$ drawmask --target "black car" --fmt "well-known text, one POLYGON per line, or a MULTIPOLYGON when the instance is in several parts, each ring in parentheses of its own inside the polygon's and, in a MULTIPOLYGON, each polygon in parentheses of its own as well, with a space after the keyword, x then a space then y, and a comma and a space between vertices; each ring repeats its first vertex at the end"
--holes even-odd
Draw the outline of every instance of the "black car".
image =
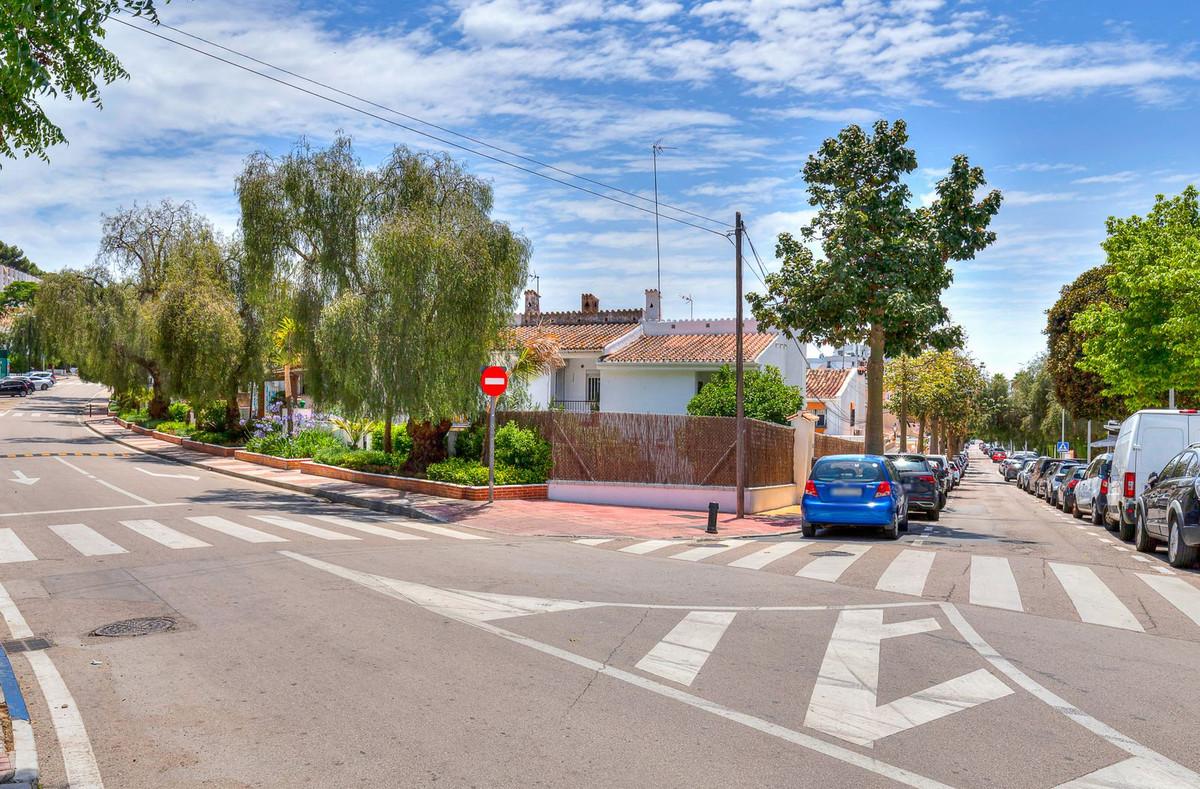
POLYGON ((25 397, 29 392, 29 388, 28 383, 20 379, 12 378, 6 378, 0 382, 0 395, 19 397, 25 397))
POLYGON ((1159 542, 1167 542, 1169 562, 1172 566, 1182 568, 1195 564, 1200 553, 1200 461, 1200 444, 1192 444, 1189 448, 1175 456, 1156 474, 1151 474, 1145 491, 1138 497, 1136 504, 1135 547, 1139 552, 1153 552, 1159 542))
POLYGON ((1029 476, 1029 481, 1027 487, 1027 492, 1040 497, 1044 496, 1044 478, 1048 471, 1060 462, 1055 458, 1043 456, 1039 460, 1037 464, 1031 472, 1029 476))
POLYGON ((1048 472, 1042 479, 1045 486, 1045 501, 1055 507, 1061 507, 1061 494, 1068 478, 1076 466, 1082 466, 1082 461, 1070 460, 1063 460, 1053 469, 1053 473, 1048 472))
POLYGON ((1075 492, 1079 482, 1083 479, 1088 467, 1080 463, 1070 468, 1059 488, 1057 500, 1063 512, 1068 514, 1073 511, 1075 504, 1075 492))
POLYGON ((906 493, 908 502, 907 508, 908 514, 917 513, 926 515, 929 520, 936 521, 940 519, 940 511, 943 501, 934 469, 926 457, 918 454, 891 453, 886 455, 896 468, 906 493))

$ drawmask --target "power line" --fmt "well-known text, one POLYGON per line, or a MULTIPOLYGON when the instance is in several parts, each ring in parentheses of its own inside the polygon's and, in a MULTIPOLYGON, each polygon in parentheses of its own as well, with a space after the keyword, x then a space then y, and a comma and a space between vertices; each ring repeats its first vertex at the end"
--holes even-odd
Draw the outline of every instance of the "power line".
MULTIPOLYGON (((656 211, 520 165, 338 100, 161 34, 142 26, 111 17, 112 21, 204 56, 328 102, 452 147, 521 171, 657 217, 656 211)), ((654 201, 633 192, 598 181, 500 147, 407 114, 253 57, 174 27, 159 23, 163 27, 293 77, 454 136, 563 174, 650 203, 654 201)), ((664 219, 717 235, 725 233, 671 215, 662 215, 664 219)), ((723 222, 695 212, 667 204, 659 204, 664 208, 727 227, 723 222)))

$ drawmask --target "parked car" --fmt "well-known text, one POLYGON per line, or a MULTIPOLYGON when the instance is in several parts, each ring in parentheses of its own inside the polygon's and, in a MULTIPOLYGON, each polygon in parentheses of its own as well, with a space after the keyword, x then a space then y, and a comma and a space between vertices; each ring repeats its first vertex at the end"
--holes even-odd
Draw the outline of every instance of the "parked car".
POLYGON ((991 453, 991 459, 993 463, 999 463, 1007 458, 1007 453, 1002 449, 995 451, 991 453))
POLYGON ((0 395, 15 397, 24 397, 29 394, 27 382, 15 378, 7 377, 0 381, 0 395))
POLYGON ((51 373, 44 371, 30 372, 26 377, 30 380, 37 389, 45 391, 54 386, 55 381, 51 373))
POLYGON ((1141 552, 1153 552, 1159 542, 1167 542, 1169 563, 1176 568, 1191 567, 1200 555, 1200 443, 1195 443, 1169 460, 1159 472, 1148 474, 1147 488, 1136 500, 1135 548, 1141 552))
POLYGON ((1031 470, 1025 490, 1033 495, 1038 496, 1045 495, 1040 489, 1042 481, 1047 472, 1060 461, 1054 458, 1046 456, 1042 456, 1038 460, 1037 464, 1031 470))
POLYGON ((1026 490, 1031 472, 1038 462, 1039 458, 1028 458, 1022 463, 1015 478, 1016 486, 1022 490, 1026 490))
POLYGON ((1064 460, 1057 467, 1052 476, 1048 476, 1047 481, 1046 502, 1057 508, 1061 508, 1061 496, 1067 480, 1076 466, 1083 466, 1082 461, 1064 460))
POLYGON ((962 477, 962 469, 957 460, 952 458, 948 461, 948 465, 951 476, 951 489, 955 488, 961 483, 962 477))
POLYGON ((888 539, 897 539, 900 532, 908 530, 907 496, 898 470, 891 460, 879 455, 833 455, 820 458, 813 466, 802 501, 803 520, 802 531, 806 538, 814 537, 818 528, 829 525, 854 525, 880 527, 888 539))
POLYGON ((907 511, 910 515, 914 513, 925 515, 931 521, 939 520, 942 501, 939 485, 934 470, 925 456, 917 454, 890 453, 886 455, 896 468, 907 497, 907 511))
POLYGON ((945 499, 948 495, 951 489, 951 476, 948 461, 944 455, 926 455, 926 457, 935 471, 943 497, 942 506, 945 506, 945 499))
POLYGON ((1087 465, 1079 463, 1069 469, 1061 484, 1058 495, 1059 507, 1065 514, 1073 511, 1075 502, 1074 498, 1078 483, 1081 481, 1087 469, 1087 465))
POLYGON ((1106 508, 1112 462, 1112 453, 1105 453, 1095 457, 1087 467, 1083 477, 1075 487, 1073 513, 1076 518, 1089 517, 1094 525, 1103 525, 1112 530, 1104 516, 1106 508))
POLYGON ((1114 448, 1111 473, 1112 487, 1107 502, 1106 517, 1115 524, 1122 539, 1129 540, 1134 538, 1136 519, 1136 499, 1144 488, 1151 473, 1161 472, 1167 462, 1193 443, 1200 442, 1200 412, 1194 409, 1169 410, 1165 409, 1140 410, 1121 423, 1114 448))
POLYGON ((1006 482, 1015 481, 1018 475, 1027 462, 1026 458, 1011 459, 1004 464, 1002 472, 1003 477, 1006 482))

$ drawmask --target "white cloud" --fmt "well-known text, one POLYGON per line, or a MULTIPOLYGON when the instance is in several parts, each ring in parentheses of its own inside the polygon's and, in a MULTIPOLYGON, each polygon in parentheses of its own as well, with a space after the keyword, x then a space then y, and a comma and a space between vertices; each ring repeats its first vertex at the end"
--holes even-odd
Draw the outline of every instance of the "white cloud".
POLYGON ((1131 181, 1138 177, 1139 173, 1127 170, 1108 174, 1092 176, 1075 179, 1073 183, 1082 185, 1091 184, 1099 184, 1122 183, 1131 181))
POLYGON ((1032 192, 1017 190, 1003 190, 1003 205, 1008 206, 1023 206, 1054 202, 1061 202, 1075 199, 1079 196, 1074 192, 1032 192))
POLYGON ((832 123, 854 123, 866 126, 884 115, 874 110, 858 107, 830 108, 824 108, 804 106, 796 106, 777 110, 773 110, 766 113, 773 117, 789 119, 807 119, 832 123))
POLYGON ((1034 172, 1038 173, 1053 172, 1081 172, 1087 169, 1081 165, 1070 163, 1023 162, 1011 165, 1000 165, 998 169, 1003 169, 1012 170, 1020 172, 1034 172))

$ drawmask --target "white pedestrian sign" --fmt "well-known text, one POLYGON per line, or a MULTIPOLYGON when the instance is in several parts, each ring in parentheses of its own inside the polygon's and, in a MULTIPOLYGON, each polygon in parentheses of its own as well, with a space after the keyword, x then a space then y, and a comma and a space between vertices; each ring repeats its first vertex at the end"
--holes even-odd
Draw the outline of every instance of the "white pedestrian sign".
POLYGON ((1056 449, 1058 453, 1064 453, 1070 451, 1070 443, 1066 441, 1057 442, 1056 449))

